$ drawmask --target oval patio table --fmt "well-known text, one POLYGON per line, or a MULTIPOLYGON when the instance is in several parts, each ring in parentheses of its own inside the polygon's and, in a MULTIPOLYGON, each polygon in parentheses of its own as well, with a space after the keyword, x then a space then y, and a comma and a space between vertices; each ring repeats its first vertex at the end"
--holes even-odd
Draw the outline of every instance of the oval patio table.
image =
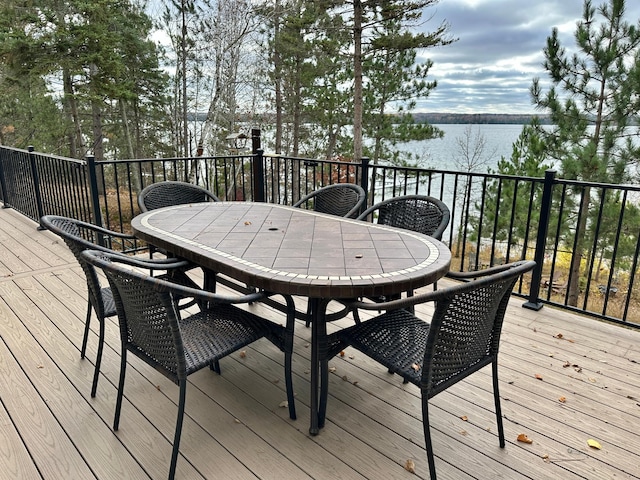
POLYGON ((327 304, 334 299, 398 294, 434 283, 449 270, 451 253, 444 244, 428 236, 411 231, 323 214, 307 210, 266 203, 211 202, 168 207, 143 213, 132 220, 132 228, 135 235, 145 241, 201 266, 206 270, 221 273, 246 284, 274 293, 308 297, 310 304, 312 336, 311 373, 311 418, 310 433, 315 435, 324 424, 324 418, 319 418, 319 401, 326 402, 328 381, 328 362, 321 352, 327 338, 325 313, 327 304))

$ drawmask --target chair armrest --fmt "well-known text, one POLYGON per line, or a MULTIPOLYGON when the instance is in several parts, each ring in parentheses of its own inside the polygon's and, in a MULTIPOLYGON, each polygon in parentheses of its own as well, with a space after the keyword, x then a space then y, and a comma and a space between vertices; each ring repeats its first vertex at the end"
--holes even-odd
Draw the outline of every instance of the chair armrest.
POLYGON ((150 270, 164 270, 168 271, 173 270, 183 269, 192 265, 191 263, 185 260, 180 260, 175 258, 157 259, 142 259, 130 256, 122 253, 109 250, 105 252, 97 246, 93 250, 102 254, 112 260, 117 257, 117 263, 122 263, 134 267, 150 270))
POLYGON ((299 207, 314 197, 316 194, 315 192, 311 192, 298 200, 298 201, 293 204, 292 207, 299 207))
POLYGON ((378 210, 380 206, 376 204, 368 208, 356 217, 356 220, 361 220, 366 221, 366 218, 372 213, 378 210))
POLYGON ((95 231, 95 232, 103 234, 106 236, 113 237, 121 239, 130 240, 134 240, 141 241, 133 235, 115 231, 109 230, 103 227, 83 221, 75 220, 74 223, 80 227, 95 231))
MULTIPOLYGON (((458 294, 462 291, 459 284, 457 287, 449 287, 440 289, 422 294, 396 300, 377 303, 372 302, 352 301, 349 299, 338 300, 349 308, 355 309, 372 310, 391 310, 404 309, 419 304, 430 302, 437 302, 449 298, 454 294, 458 294)), ((484 278, 493 275, 515 270, 518 270, 520 275, 526 273, 534 268, 536 262, 523 260, 503 265, 495 266, 488 269, 477 272, 471 272, 460 274, 456 274, 455 278, 459 278, 468 281, 473 280, 477 280, 478 284, 489 284, 493 278, 484 278)), ((462 285, 463 289, 473 287, 470 285, 462 285)))
POLYGON ((425 303, 437 301, 442 296, 441 292, 447 289, 432 291, 427 293, 399 299, 383 302, 369 302, 351 299, 338 299, 336 300, 350 309, 375 310, 377 311, 386 310, 391 310, 404 309, 421 303, 425 303))
POLYGON ((486 269, 480 270, 467 272, 463 272, 449 271, 444 277, 459 280, 468 281, 486 276, 508 270, 513 267, 513 264, 509 264, 497 265, 486 269))

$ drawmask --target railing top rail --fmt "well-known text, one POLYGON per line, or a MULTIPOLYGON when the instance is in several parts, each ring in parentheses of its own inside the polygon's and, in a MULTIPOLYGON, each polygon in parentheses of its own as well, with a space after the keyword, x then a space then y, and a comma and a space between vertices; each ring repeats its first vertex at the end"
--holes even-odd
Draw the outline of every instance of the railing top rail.
POLYGON ((297 161, 306 162, 318 162, 327 163, 342 164, 359 166, 362 163, 358 161, 344 160, 320 159, 315 159, 303 157, 297 157, 284 154, 264 153, 264 158, 278 158, 297 161))
POLYGON ((606 189, 611 189, 633 191, 640 192, 640 185, 626 184, 615 184, 607 183, 591 182, 587 182, 576 180, 565 179, 559 178, 555 178, 554 183, 556 184, 572 186, 586 186, 595 188, 606 189))
POLYGON ((244 158, 249 159, 254 157, 255 155, 251 153, 245 153, 241 154, 232 154, 224 155, 206 156, 172 157, 145 158, 141 159, 115 159, 96 161, 96 165, 104 165, 126 163, 131 163, 138 164, 152 162, 167 162, 167 163, 179 161, 208 160, 216 160, 233 159, 244 158))
POLYGON ((470 172, 440 169, 388 165, 380 164, 369 164, 369 169, 391 169, 403 171, 418 172, 427 172, 439 174, 466 176, 470 176, 482 178, 499 179, 505 179, 527 181, 541 183, 545 181, 544 177, 533 177, 516 175, 512 175, 493 173, 487 173, 470 171, 470 172))

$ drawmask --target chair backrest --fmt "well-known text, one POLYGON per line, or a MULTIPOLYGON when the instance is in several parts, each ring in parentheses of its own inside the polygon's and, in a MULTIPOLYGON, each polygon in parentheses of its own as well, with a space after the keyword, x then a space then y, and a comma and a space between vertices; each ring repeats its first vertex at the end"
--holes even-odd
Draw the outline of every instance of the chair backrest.
POLYGON ((326 186, 312 192, 301 199, 292 206, 297 207, 312 205, 313 210, 321 213, 325 213, 348 218, 355 218, 358 214, 366 198, 366 193, 359 185, 350 183, 340 183, 326 186))
POLYGON ((138 204, 142 212, 170 206, 211 201, 217 202, 220 199, 206 189, 192 183, 173 181, 163 181, 151 184, 141 190, 138 196, 138 204))
POLYGON ((86 262, 103 270, 110 284, 117 310, 121 339, 124 347, 162 372, 175 383, 186 378, 184 350, 178 323, 179 316, 172 298, 179 295, 178 291, 185 288, 138 271, 121 262, 126 261, 117 255, 93 250, 88 250, 82 255, 86 262))
POLYGON ((496 360, 498 354, 500 335, 509 298, 515 284, 521 275, 534 268, 535 261, 520 261, 496 268, 498 272, 456 286, 438 290, 433 296, 436 302, 434 314, 429 328, 422 372, 422 387, 426 388, 428 396, 432 397, 463 378, 496 360))
POLYGON ((377 223, 415 231, 440 239, 449 223, 451 213, 445 203, 436 198, 423 195, 406 195, 392 198, 375 204, 361 214, 358 218, 364 220, 377 213, 377 223))
MULTIPOLYGON (((74 219, 66 217, 50 215, 46 215, 41 218, 40 222, 42 226, 62 238, 73 254, 85 273, 90 301, 97 314, 98 318, 104 318, 105 314, 100 282, 96 272, 92 265, 88 264, 81 254, 84 251, 90 249, 111 252, 110 249, 99 245, 98 240, 99 234, 108 239, 108 231, 87 223, 74 219)), ((117 235, 114 231, 110 233, 117 235)))

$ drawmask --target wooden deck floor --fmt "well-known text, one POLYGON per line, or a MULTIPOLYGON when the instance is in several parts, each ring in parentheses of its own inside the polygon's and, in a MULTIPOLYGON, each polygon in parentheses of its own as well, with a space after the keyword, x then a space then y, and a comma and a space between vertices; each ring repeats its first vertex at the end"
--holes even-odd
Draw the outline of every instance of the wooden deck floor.
MULTIPOLYGON (((11 210, 0 208, 0 478, 23 479, 164 479, 167 475, 176 411, 178 387, 131 356, 119 432, 111 430, 119 365, 119 343, 116 321, 109 321, 98 396, 89 396, 97 338, 96 329, 92 332, 87 360, 79 360, 79 350, 86 307, 84 278, 72 255, 57 238, 11 210)), ((507 440, 506 449, 498 448, 489 371, 484 370, 431 400, 431 421, 438 473, 440 479, 621 479, 640 478, 640 333, 545 307, 539 313, 521 308, 522 300, 512 300, 502 339, 500 381, 507 440), (520 432, 534 441, 531 445, 516 441, 520 432), (597 451, 586 444, 592 438, 603 447, 597 451)), ((281 354, 266 341, 247 349, 245 357, 234 355, 221 362, 222 376, 206 369, 192 376, 187 393, 187 403, 177 478, 185 479, 398 479, 429 478, 423 442, 418 391, 353 351, 333 361, 327 424, 317 437, 308 435, 309 328, 297 326, 294 368, 298 421, 287 419, 281 354), (415 462, 415 475, 403 468, 409 458, 415 462)))

